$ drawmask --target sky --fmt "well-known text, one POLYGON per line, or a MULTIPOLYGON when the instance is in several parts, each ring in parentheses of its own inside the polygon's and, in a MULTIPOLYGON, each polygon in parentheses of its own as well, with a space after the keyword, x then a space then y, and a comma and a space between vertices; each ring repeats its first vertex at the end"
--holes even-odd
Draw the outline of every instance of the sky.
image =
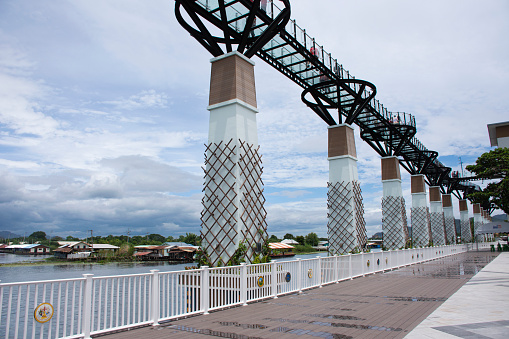
MULTIPOLYGON (((137 235, 157 233, 165 236, 199 232, 203 178, 204 151, 208 132, 208 98, 211 55, 176 22, 172 0, 0 0, 0 231, 9 231, 22 235, 41 230, 49 235, 85 237, 90 229, 99 236, 128 234, 137 235)), ((390 111, 411 113, 416 117, 418 139, 428 148, 440 152, 439 161, 460 171, 460 156, 465 166, 490 149, 487 124, 509 120, 509 43, 509 2, 505 0, 424 0, 312 0, 292 0, 292 18, 357 78, 369 81, 377 86, 377 97, 390 111)), ((300 101, 301 88, 254 56, 259 113, 257 117, 260 149, 263 159, 268 232, 281 237, 285 234, 303 235, 313 232, 324 238, 327 233, 327 125, 300 101)), ((357 137, 358 168, 365 207, 367 235, 381 231, 381 196, 380 157, 365 143, 357 137)), ((411 202, 409 175, 403 170, 403 189, 409 218, 411 202)), ((457 199, 453 199, 457 218, 459 214, 457 199)))

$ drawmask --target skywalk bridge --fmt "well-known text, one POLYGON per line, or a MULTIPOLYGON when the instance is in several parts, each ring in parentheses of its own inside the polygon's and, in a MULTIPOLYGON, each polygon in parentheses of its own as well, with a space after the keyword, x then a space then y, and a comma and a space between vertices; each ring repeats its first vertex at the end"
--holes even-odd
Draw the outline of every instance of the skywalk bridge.
POLYGON ((359 125, 361 138, 366 142, 382 157, 397 156, 400 160, 400 164, 411 174, 424 174, 429 186, 440 186, 442 193, 453 194, 460 199, 464 199, 467 194, 481 189, 476 185, 451 176, 451 169, 437 160, 438 152, 426 148, 415 136, 417 129, 414 115, 401 112, 391 112, 376 99, 376 86, 369 82, 355 78, 312 37, 290 17, 291 9, 289 0, 175 0, 175 12, 177 20, 193 37, 215 57, 235 50, 249 58, 256 55, 304 89, 300 98, 310 108, 329 126, 345 123, 359 125))

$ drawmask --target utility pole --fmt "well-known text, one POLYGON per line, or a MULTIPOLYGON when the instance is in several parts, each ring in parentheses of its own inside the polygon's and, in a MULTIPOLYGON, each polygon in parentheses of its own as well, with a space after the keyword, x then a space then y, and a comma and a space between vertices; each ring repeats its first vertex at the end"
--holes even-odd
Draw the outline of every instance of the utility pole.
POLYGON ((89 230, 91 234, 91 244, 93 244, 93 230, 89 230))
POLYGON ((129 243, 129 239, 130 233, 131 233, 129 228, 128 227, 127 234, 127 243, 129 243))
POLYGON ((464 177, 463 163, 461 157, 459 157, 459 163, 461 167, 461 177, 464 177))

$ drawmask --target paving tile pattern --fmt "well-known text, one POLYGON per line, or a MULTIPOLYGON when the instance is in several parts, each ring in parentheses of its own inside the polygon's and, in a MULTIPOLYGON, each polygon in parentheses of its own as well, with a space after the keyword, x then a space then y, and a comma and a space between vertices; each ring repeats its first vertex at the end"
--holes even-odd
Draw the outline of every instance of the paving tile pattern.
POLYGON ((306 291, 301 294, 293 294, 248 305, 179 320, 169 322, 157 327, 148 327, 106 335, 107 339, 124 339, 146 337, 151 339, 198 338, 216 337, 245 339, 252 338, 304 339, 317 338, 345 339, 350 338, 402 338, 407 334, 461 287, 474 275, 495 258, 498 253, 486 252, 469 252, 380 274, 363 277, 306 291))

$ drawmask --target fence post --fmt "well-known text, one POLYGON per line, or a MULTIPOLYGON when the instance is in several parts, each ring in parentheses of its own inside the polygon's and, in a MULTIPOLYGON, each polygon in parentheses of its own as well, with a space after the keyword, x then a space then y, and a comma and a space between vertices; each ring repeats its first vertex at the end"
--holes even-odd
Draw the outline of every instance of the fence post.
POLYGON ((149 270, 152 274, 151 279, 152 279, 151 300, 152 309, 151 310, 152 326, 157 326, 160 324, 158 323, 159 317, 159 305, 160 296, 159 283, 159 275, 158 277, 159 270, 149 270))
POLYGON ((299 294, 302 294, 302 262, 300 258, 297 258, 297 289, 299 294))
POLYGON ((204 314, 209 314, 208 309, 209 311, 209 267, 207 266, 202 266, 201 283, 201 293, 202 307, 204 314))
POLYGON ((277 293, 277 270, 276 261, 272 261, 274 262, 271 262, 271 278, 272 282, 271 286, 272 290, 273 298, 276 299, 278 298, 277 293))
POLYGON ((247 268, 246 263, 241 263, 241 274, 240 279, 241 279, 240 284, 241 292, 240 290, 241 296, 241 302, 243 306, 247 306, 247 268))
POLYGON ((339 283, 339 273, 340 269, 338 264, 338 260, 339 258, 337 254, 333 257, 335 258, 334 263, 334 278, 336 283, 339 283))
POLYGON ((360 259, 361 269, 362 267, 362 272, 361 272, 363 277, 365 276, 365 272, 364 263, 365 257, 363 252, 359 254, 356 254, 361 257, 360 259))
POLYGON ((319 279, 319 288, 322 288, 322 272, 321 257, 319 256, 317 256, 318 264, 317 276, 319 279))
POLYGON ((350 253, 348 254, 349 258, 349 274, 350 280, 353 280, 352 264, 352 254, 350 253))
POLYGON ((93 274, 82 274, 85 279, 84 286, 83 306, 82 323, 82 331, 84 339, 91 339, 90 332, 91 334, 91 327, 92 305, 92 293, 93 279, 92 281, 93 274))

